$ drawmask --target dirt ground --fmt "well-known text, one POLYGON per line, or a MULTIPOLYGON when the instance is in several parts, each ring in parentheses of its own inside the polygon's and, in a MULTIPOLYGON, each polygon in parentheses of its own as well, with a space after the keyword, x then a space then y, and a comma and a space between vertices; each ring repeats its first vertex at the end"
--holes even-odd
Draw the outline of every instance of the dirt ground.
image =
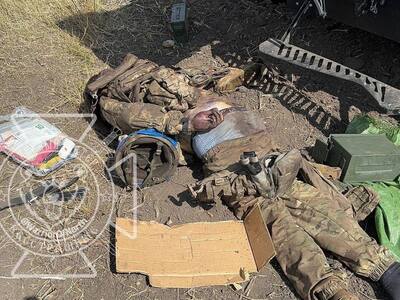
MULTIPOLYGON (((16 20, 12 33, 0 35, 1 48, 0 53, 0 112, 5 115, 18 106, 24 106, 38 113, 67 113, 88 112, 82 96, 83 88, 88 78, 107 66, 116 66, 128 52, 167 66, 177 65, 186 68, 203 68, 225 66, 240 66, 256 56, 259 43, 270 37, 275 37, 282 33, 290 20, 290 14, 284 4, 274 5, 270 1, 226 0, 204 1, 190 0, 190 43, 172 48, 162 48, 162 41, 171 38, 168 22, 170 1, 164 0, 107 0, 99 7, 88 12, 56 19, 54 28, 44 22, 29 23, 33 30, 30 34, 24 33, 24 19, 16 20)), ((150 287, 144 274, 115 274, 113 228, 107 225, 108 217, 129 216, 136 210, 139 220, 154 220, 162 223, 177 224, 200 221, 214 221, 234 219, 233 213, 220 203, 209 209, 204 209, 193 202, 186 190, 186 185, 201 177, 201 165, 195 161, 190 167, 180 167, 171 181, 140 191, 138 204, 132 204, 132 193, 117 185, 113 186, 104 170, 104 164, 112 153, 114 145, 106 146, 102 140, 109 134, 105 128, 94 127, 84 139, 80 162, 93 171, 93 178, 84 182, 92 192, 73 220, 90 217, 97 195, 100 200, 95 221, 90 231, 92 238, 105 226, 106 230, 84 253, 97 271, 97 277, 89 279, 49 279, 11 278, 11 273, 23 252, 5 233, 0 233, 0 279, 1 299, 299 299, 274 259, 238 291, 229 286, 186 289, 161 289, 150 287), (115 196, 115 206, 108 199, 111 194, 115 196)), ((271 60, 269 64, 275 67, 291 84, 282 85, 266 82, 252 87, 242 87, 227 96, 238 103, 261 113, 270 132, 283 150, 293 148, 308 150, 317 138, 343 132, 354 114, 361 112, 382 113, 371 97, 356 85, 271 60)), ((396 43, 333 21, 307 18, 300 25, 292 43, 334 60, 348 65, 400 89, 400 46, 396 43)), ((54 259, 29 255, 19 268, 17 273, 34 274, 75 274, 90 271, 80 255, 54 259)), ((349 273, 350 289, 359 295, 360 299, 388 299, 377 284, 349 273)), ((87 119, 63 116, 56 119, 46 118, 72 137, 79 140, 89 123, 87 119)), ((4 198, 16 165, 7 162, 1 170, 1 187, 4 198)), ((11 212, 1 211, 0 223, 8 228, 12 226, 11 212)), ((56 173, 62 176, 74 167, 72 163, 56 173)), ((28 216, 28 212, 15 209, 17 219, 28 216)), ((329 257, 329 263, 338 268, 344 268, 341 263, 329 257)), ((12 186, 22 186, 23 171, 12 186)), ((69 213, 77 203, 69 203, 62 212, 69 213)), ((83 237, 77 241, 83 246, 89 242, 83 237)))

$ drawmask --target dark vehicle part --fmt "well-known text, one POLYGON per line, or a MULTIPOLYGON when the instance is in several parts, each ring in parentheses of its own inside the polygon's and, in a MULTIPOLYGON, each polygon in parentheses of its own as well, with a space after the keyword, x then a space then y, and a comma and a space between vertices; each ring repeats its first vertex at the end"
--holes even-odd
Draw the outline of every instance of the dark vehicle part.
POLYGON ((301 3, 301 5, 284 34, 278 39, 271 38, 259 45, 259 50, 262 54, 286 61, 293 64, 329 75, 354 82, 359 84, 367 90, 371 94, 381 107, 385 108, 390 114, 400 114, 400 90, 386 84, 374 78, 343 65, 309 51, 300 48, 290 44, 290 38, 302 16, 304 16, 310 7, 315 6, 320 16, 325 17, 329 11, 329 0, 305 0, 302 2, 296 2, 296 4, 301 3))
MULTIPOLYGON (((370 0, 343 0, 339 1, 331 0, 325 0, 325 8, 327 17, 357 28, 370 32, 397 42, 400 42, 400 32, 398 22, 400 15, 400 1, 370 0)), ((298 11, 304 1, 305 0, 287 0, 288 8, 294 11, 298 11)))

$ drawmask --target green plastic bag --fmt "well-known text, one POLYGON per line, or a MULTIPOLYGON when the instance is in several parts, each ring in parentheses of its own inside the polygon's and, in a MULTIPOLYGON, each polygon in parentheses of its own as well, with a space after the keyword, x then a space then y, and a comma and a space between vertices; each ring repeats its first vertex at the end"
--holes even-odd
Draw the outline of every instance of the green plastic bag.
MULTIPOLYGON (((366 185, 370 187, 378 193, 380 197, 380 202, 377 207, 375 213, 375 225, 379 244, 386 246, 397 258, 400 262, 400 181, 399 177, 396 182, 367 183, 366 185)), ((359 115, 354 118, 348 126, 345 133, 366 134, 385 134, 396 146, 400 146, 400 126, 393 125, 386 121, 376 119, 366 115, 359 115)))
POLYGON ((400 262, 400 182, 398 181, 393 183, 370 183, 366 185, 369 186, 378 193, 380 197, 380 201, 376 209, 375 216, 375 225, 379 243, 387 247, 397 258, 400 262))
POLYGON ((358 115, 351 121, 346 130, 346 133, 353 134, 385 134, 389 140, 391 140, 396 146, 400 146, 400 126, 393 125, 388 122, 383 120, 379 120, 366 115, 358 115))

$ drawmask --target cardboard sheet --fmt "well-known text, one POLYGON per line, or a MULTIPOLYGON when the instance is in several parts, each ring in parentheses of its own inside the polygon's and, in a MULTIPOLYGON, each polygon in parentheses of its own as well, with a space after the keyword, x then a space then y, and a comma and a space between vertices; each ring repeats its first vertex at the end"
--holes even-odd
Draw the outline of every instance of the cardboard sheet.
POLYGON ((268 230, 263 219, 260 208, 257 204, 254 209, 252 209, 245 219, 244 222, 244 226, 247 234, 248 240, 252 250, 253 257, 257 267, 258 271, 275 256, 275 250, 268 230))
MULTIPOLYGON (((149 275, 150 285, 158 287, 185 288, 214 285, 223 285, 245 281, 247 273, 256 272, 274 256, 274 250, 268 232, 263 224, 261 215, 258 206, 249 215, 244 222, 236 221, 190 223, 171 227, 154 222, 137 222, 137 239, 132 239, 117 230, 116 235, 116 264, 117 272, 128 273, 135 272, 149 275), (249 229, 247 233, 245 223, 249 229), (257 228, 261 225, 261 229, 257 228)), ((128 232, 132 230, 133 220, 118 218, 117 225, 128 232)))

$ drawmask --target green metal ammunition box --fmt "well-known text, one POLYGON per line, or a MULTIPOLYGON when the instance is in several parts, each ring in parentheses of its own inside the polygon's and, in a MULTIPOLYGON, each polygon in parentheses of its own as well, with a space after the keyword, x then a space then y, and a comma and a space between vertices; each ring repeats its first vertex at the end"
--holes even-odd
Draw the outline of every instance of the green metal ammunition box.
POLYGON ((183 3, 178 3, 173 5, 172 7, 171 20, 171 25, 173 32, 175 40, 179 43, 183 43, 188 41, 188 11, 187 6, 185 2, 181 2, 183 3))
POLYGON ((328 154, 325 163, 328 165, 341 168, 342 172, 341 181, 348 183, 352 183, 372 181, 393 181, 396 177, 400 175, 400 149, 387 139, 385 135, 342 134, 334 134, 329 137, 328 154))

